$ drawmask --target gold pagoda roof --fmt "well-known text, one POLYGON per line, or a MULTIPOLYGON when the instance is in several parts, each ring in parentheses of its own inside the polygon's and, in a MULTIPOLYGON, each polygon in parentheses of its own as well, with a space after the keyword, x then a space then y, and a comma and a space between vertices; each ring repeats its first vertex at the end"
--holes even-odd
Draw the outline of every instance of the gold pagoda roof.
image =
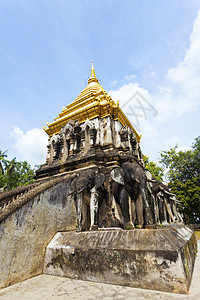
POLYGON ((120 108, 119 106, 119 102, 116 104, 99 83, 99 82, 95 74, 94 67, 92 61, 91 75, 88 80, 88 84, 84 89, 72 103, 63 108, 62 112, 59 115, 52 123, 47 123, 47 128, 44 126, 43 128, 50 138, 54 134, 59 133, 61 129, 61 126, 66 124, 70 120, 79 120, 79 123, 84 123, 88 119, 93 119, 97 117, 104 118, 107 116, 111 116, 114 120, 118 120, 124 125, 131 128, 135 133, 138 141, 140 141, 141 135, 140 137, 134 128, 120 108))

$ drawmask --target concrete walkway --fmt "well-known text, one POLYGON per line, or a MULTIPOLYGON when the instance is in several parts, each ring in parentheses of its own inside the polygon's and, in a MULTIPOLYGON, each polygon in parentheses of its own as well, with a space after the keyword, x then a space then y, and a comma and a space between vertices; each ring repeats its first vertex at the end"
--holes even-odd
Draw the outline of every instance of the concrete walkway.
MULTIPOLYGON (((131 299, 142 300, 146 299, 157 300, 166 300, 181 299, 200 300, 200 253, 198 253, 195 266, 191 287, 188 295, 180 295, 169 293, 148 290, 125 287, 91 282, 74 280, 60 277, 45 275, 41 275, 30 279, 23 282, 1 290, 0 293, 0 300, 74 300, 92 300, 96 299, 105 300, 127 300, 131 299)), ((198 249, 200 249, 200 241, 198 241, 198 249)))

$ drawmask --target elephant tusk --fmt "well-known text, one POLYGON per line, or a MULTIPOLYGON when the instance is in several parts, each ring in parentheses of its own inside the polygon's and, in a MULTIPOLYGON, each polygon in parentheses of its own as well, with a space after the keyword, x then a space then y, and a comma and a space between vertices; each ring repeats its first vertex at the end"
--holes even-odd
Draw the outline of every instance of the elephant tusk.
POLYGON ((67 196, 70 196, 75 193, 73 192, 69 193, 67 193, 67 196))
POLYGON ((85 190, 83 187, 77 194, 79 194, 85 190))
POLYGON ((172 193, 167 191, 163 191, 167 194, 173 196, 174 196, 176 195, 172 193))
POLYGON ((176 203, 181 204, 181 201, 178 200, 173 198, 170 198, 170 200, 175 202, 176 203))
POLYGON ((155 180, 147 179, 147 182, 157 183, 156 182, 155 180))

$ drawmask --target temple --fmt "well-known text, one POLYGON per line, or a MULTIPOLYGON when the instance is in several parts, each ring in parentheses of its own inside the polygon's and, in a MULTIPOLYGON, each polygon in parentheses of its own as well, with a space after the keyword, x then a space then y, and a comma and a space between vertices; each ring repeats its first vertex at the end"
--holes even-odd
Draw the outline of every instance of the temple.
POLYGON ((143 164, 140 146, 140 136, 133 127, 119 106, 119 102, 116 104, 99 83, 94 70, 93 62, 92 61, 91 75, 85 88, 73 102, 63 109, 57 118, 51 123, 47 123, 48 128, 42 127, 49 136, 46 164, 41 169, 37 171, 37 178, 82 167, 87 164, 97 163, 100 165, 116 164, 118 160, 127 160, 128 156, 132 161, 136 160, 143 164), (87 156, 87 161, 84 160, 87 156))
POLYGON ((85 280, 178 293, 187 293, 191 283, 197 248, 196 240, 194 231, 184 224, 176 197, 165 184, 158 180, 145 168, 140 143, 140 137, 120 108, 111 98, 100 85, 92 63, 91 75, 85 88, 73 102, 63 109, 57 118, 44 129, 49 136, 46 161, 36 172, 35 181, 28 185, 19 187, 13 190, 0 193, 0 288, 5 287, 43 273, 51 275, 64 276, 74 279, 85 280))
POLYGON ((48 128, 44 127, 43 128, 50 138, 55 134, 59 133, 62 127, 70 120, 76 121, 78 120, 80 124, 84 123, 87 119, 92 120, 97 118, 101 119, 109 116, 113 120, 119 121, 124 127, 125 125, 133 131, 139 142, 140 137, 131 124, 125 115, 120 108, 118 103, 116 104, 99 83, 99 82, 95 74, 94 67, 92 62, 91 74, 86 87, 74 101, 66 107, 63 107, 62 111, 59 115, 51 124, 47 122, 48 128))

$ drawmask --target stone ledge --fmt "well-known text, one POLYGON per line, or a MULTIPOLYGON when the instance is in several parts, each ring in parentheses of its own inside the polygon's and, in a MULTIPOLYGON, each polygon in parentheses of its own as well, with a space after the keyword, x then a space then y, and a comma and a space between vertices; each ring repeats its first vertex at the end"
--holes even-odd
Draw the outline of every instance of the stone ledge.
POLYGON ((178 293, 187 293, 189 289, 196 255, 196 238, 194 233, 189 227, 182 225, 175 225, 167 228, 155 229, 143 229, 133 230, 83 232, 79 233, 73 232, 58 232, 47 247, 44 265, 44 274, 63 276, 71 278, 135 287, 178 293))

